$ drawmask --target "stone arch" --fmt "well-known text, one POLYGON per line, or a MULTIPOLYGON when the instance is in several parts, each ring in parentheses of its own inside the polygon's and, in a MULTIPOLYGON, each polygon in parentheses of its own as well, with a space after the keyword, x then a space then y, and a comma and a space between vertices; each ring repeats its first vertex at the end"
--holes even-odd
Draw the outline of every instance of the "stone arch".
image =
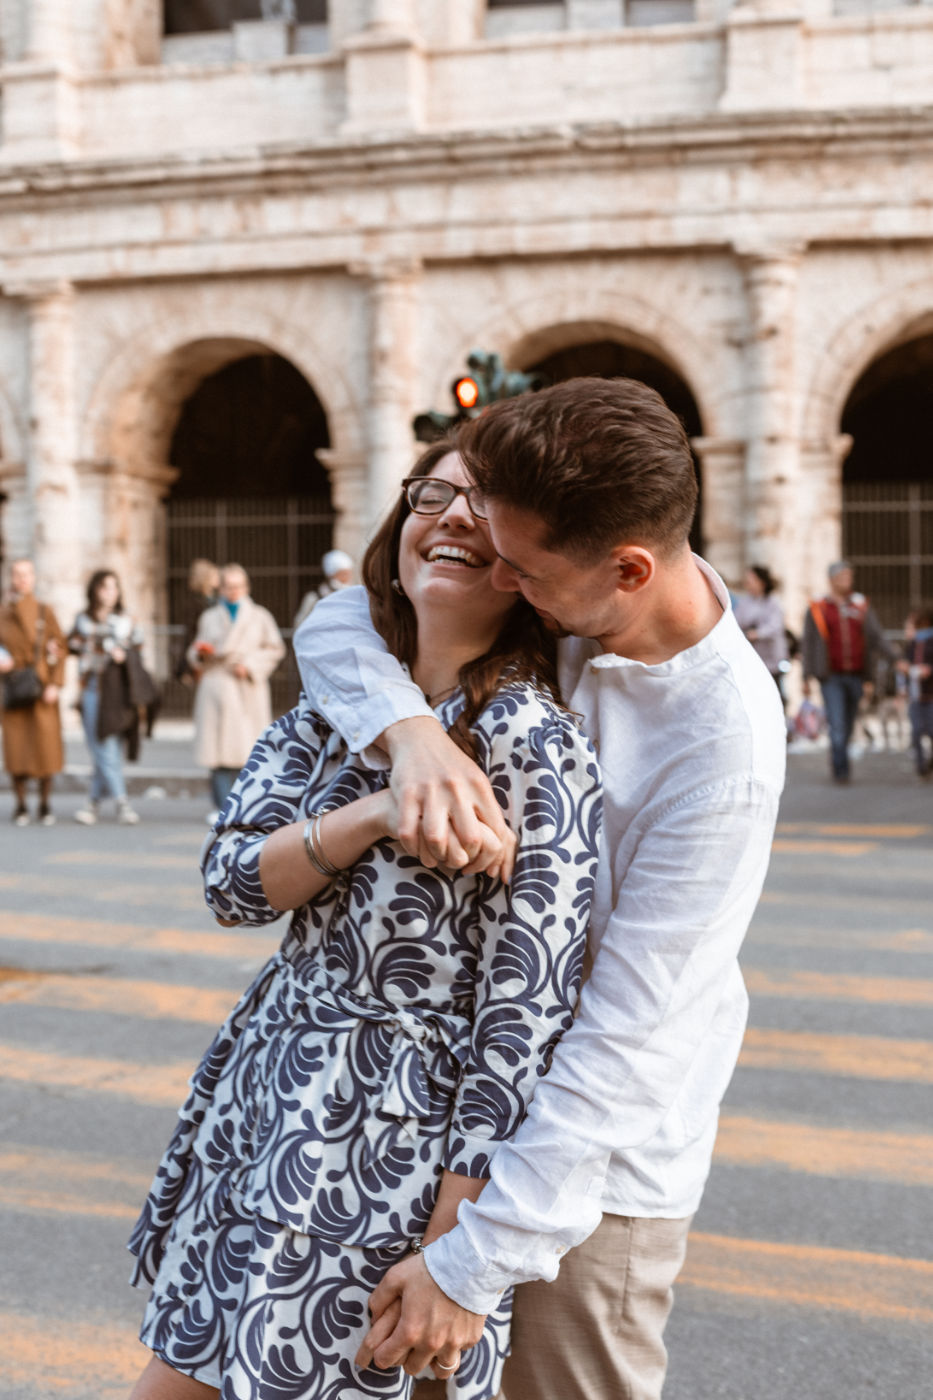
POLYGON ((867 590, 886 627, 899 627, 909 607, 929 591, 930 568, 923 563, 922 537, 930 514, 921 487, 898 481, 899 473, 864 471, 872 462, 863 460, 853 479, 847 478, 846 463, 853 445, 850 405, 868 375, 900 350, 933 337, 933 280, 926 278, 913 281, 867 303, 838 327, 819 352, 803 416, 803 461, 816 503, 817 530, 828 536, 814 558, 813 585, 821 584, 826 561, 844 552, 855 564, 859 586, 867 590))
POLYGON ((119 461, 124 469, 142 474, 166 464, 172 432, 184 401, 204 378, 235 359, 251 354, 272 352, 289 361, 313 387, 327 415, 332 450, 359 451, 361 415, 353 393, 334 361, 283 317, 255 305, 227 308, 220 319, 208 315, 198 298, 188 314, 157 320, 144 326, 112 356, 97 382, 81 427, 80 456, 83 461, 101 464, 119 461))
MULTIPOLYGON (((640 296, 599 286, 594 279, 582 279, 570 289, 557 288, 557 294, 541 293, 510 302, 471 330, 468 349, 476 346, 501 352, 510 368, 521 368, 559 350, 589 341, 610 340, 645 351, 670 366, 688 386, 696 403, 705 436, 715 436, 721 429, 721 402, 726 375, 718 374, 707 349, 690 329, 662 308, 640 296)), ((462 363, 447 364, 441 384, 445 390, 451 380, 462 368, 462 363)))
POLYGON ((852 389, 867 367, 885 352, 904 342, 933 333, 933 280, 925 278, 896 289, 863 306, 843 323, 812 358, 814 367, 802 418, 804 443, 820 444, 833 441, 838 437, 843 410, 852 389), (929 308, 918 314, 918 305, 929 308))

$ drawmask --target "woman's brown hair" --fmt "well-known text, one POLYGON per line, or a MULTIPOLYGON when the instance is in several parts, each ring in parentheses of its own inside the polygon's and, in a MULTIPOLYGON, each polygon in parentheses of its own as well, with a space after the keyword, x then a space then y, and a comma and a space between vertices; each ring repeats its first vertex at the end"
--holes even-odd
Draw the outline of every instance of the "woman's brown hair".
MULTIPOLYGON (((537 684, 561 704, 556 671, 556 641, 527 602, 518 596, 491 648, 459 669, 458 681, 465 695, 465 708, 449 731, 451 738, 471 757, 477 757, 470 727, 498 689, 513 679, 537 684)), ((417 657, 417 623, 412 603, 398 589, 399 547, 402 528, 411 511, 403 491, 397 503, 379 529, 364 554, 361 576, 368 593, 372 622, 390 650, 400 660, 411 667, 417 657)), ((411 469, 410 476, 428 476, 445 456, 458 451, 456 438, 444 438, 428 447, 411 469)))

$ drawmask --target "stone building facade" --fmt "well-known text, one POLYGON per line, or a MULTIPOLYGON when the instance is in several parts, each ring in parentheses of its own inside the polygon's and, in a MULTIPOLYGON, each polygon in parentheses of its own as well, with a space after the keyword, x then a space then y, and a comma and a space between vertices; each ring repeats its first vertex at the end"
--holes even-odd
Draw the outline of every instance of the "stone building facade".
MULTIPOLYGON (((449 386, 473 346, 500 351, 510 368, 639 373, 686 410, 703 486, 700 546, 730 582, 757 561, 778 573, 792 624, 845 542, 892 626, 900 609, 933 593, 933 468, 921 431, 933 376, 933 5, 873 6, 858 0, 592 0, 510 5, 480 0, 188 0, 2 0, 0 7, 0 548, 5 559, 31 553, 51 599, 69 617, 94 566, 117 568, 134 611, 153 629, 171 619, 170 579, 183 571, 169 539, 183 525, 182 499, 225 507, 224 444, 199 483, 197 406, 202 389, 238 443, 253 420, 250 379, 223 390, 237 364, 283 365, 307 392, 306 474, 274 486, 290 502, 313 495, 322 545, 334 543, 356 555, 413 458, 412 415, 449 404, 449 386)), ((232 543, 257 522, 268 477, 260 444, 232 543)), ((278 621, 315 569, 298 551, 278 621)))

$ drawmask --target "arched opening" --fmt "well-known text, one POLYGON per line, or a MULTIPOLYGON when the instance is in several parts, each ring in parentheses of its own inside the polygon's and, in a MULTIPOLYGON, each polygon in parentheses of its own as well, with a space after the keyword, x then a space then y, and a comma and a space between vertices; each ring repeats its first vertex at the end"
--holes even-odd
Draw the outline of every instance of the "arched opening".
MULTIPOLYGON (((642 381, 657 391, 671 410, 682 420, 689 440, 702 436, 702 426, 698 406, 690 388, 680 374, 665 361, 648 349, 607 339, 600 339, 566 346, 552 351, 543 357, 521 365, 522 370, 538 372, 551 384, 575 377, 592 376, 604 378, 629 377, 642 381)), ((703 553, 700 526, 702 514, 699 503, 691 533, 691 546, 697 553, 703 553)), ((699 485, 702 491, 702 479, 698 460, 694 452, 693 457, 699 485)))
POLYGON ((855 567, 857 587, 869 596, 884 626, 891 629, 900 628, 912 606, 933 599, 933 455, 930 448, 930 425, 933 420, 933 333, 903 342, 880 355, 862 374, 849 394, 842 416, 842 430, 853 437, 852 447, 843 467, 843 553, 855 567))
MULTIPOLYGON (((330 444, 326 413, 311 385, 291 363, 279 355, 241 344, 238 358, 229 359, 233 346, 228 344, 225 363, 206 374, 184 399, 170 440, 169 461, 178 474, 166 504, 168 620, 177 649, 188 607, 187 577, 192 559, 242 563, 250 575, 254 599, 270 610, 287 638, 301 597, 321 581, 319 561, 332 544, 334 513, 328 476, 315 453, 330 444)), ((291 651, 273 677, 273 703, 279 713, 297 700, 299 685, 291 651)), ((165 701, 169 713, 188 712, 190 693, 174 679, 167 687, 165 701)))

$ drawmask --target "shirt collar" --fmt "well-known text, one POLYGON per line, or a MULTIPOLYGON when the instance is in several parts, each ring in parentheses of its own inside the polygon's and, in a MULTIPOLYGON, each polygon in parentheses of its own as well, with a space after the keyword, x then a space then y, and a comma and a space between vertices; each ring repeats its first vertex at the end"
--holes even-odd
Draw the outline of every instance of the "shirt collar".
POLYGON ((606 670, 624 668, 641 671, 649 675, 661 677, 686 671, 708 659, 712 654, 722 651, 737 637, 743 637, 735 622, 729 591, 718 573, 700 556, 693 554, 693 560, 709 583, 724 613, 710 631, 695 644, 663 662, 651 665, 614 653, 601 651, 595 641, 587 643, 593 649, 588 661, 592 670, 606 670))

